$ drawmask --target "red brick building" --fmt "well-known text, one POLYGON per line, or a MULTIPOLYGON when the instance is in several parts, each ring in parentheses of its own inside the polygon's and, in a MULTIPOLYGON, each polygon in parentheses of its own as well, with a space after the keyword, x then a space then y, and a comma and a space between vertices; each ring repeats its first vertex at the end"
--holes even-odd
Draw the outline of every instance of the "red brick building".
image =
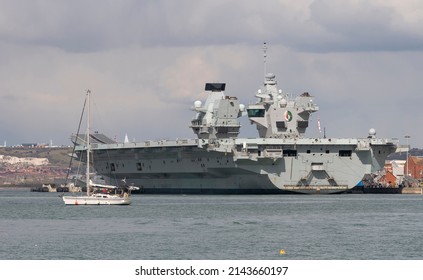
POLYGON ((379 178, 378 183, 380 183, 386 186, 395 186, 397 182, 397 178, 396 177, 393 173, 393 167, 391 162, 387 163, 386 162, 384 166, 385 174, 381 177, 379 178))
POLYGON ((417 179, 418 180, 423 180, 423 157, 421 157, 409 156, 406 165, 405 163, 404 170, 404 174, 406 174, 407 172, 407 164, 408 162, 408 174, 413 178, 417 179))
POLYGON ((397 178, 393 174, 391 171, 386 171, 386 173, 379 179, 379 183, 382 183, 383 185, 392 187, 396 186, 397 182, 397 178))

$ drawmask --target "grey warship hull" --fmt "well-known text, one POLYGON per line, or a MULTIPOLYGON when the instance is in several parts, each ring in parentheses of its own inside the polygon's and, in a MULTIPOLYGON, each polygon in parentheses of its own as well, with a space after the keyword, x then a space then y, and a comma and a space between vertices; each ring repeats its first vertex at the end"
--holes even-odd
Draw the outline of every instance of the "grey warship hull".
POLYGON ((96 164, 96 172, 112 180, 126 179, 126 181, 139 187, 141 193, 172 194, 287 194, 291 193, 314 194, 331 194, 344 192, 354 187, 362 178, 364 174, 368 174, 383 168, 385 157, 395 149, 395 145, 384 139, 258 139, 240 139, 232 140, 233 151, 222 151, 208 150, 208 142, 200 139, 171 141, 148 141, 137 143, 107 144, 97 144, 92 149, 96 164))
MULTIPOLYGON (((265 78, 264 85, 256 94, 257 102, 247 107, 239 103, 238 98, 224 95, 225 83, 206 84, 205 89, 208 94, 205 104, 195 100, 193 110, 197 113, 189 125, 198 138, 191 140, 127 142, 117 143, 101 135, 90 135, 92 144, 91 149, 96 164, 95 169, 97 173, 111 180, 123 180, 138 187, 142 193, 262 194, 296 193, 311 194, 328 194, 344 192, 356 186, 365 175, 383 169, 385 158, 396 149, 396 143, 391 139, 377 139, 375 129, 370 129, 368 137, 361 138, 305 138, 304 134, 308 124, 310 115, 319 109, 313 101, 312 96, 306 92, 294 98, 278 89, 275 76, 269 73, 265 78), (256 125, 259 137, 255 138, 238 138, 240 124, 237 119, 246 114, 251 123, 256 125)), ((76 150, 80 160, 86 161, 84 141, 82 136, 74 141, 77 145, 76 150)))

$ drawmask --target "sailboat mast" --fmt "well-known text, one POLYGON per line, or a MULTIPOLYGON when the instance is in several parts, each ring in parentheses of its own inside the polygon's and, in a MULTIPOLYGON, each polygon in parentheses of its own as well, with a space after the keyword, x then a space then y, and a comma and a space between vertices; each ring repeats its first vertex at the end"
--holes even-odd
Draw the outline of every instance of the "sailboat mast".
POLYGON ((89 197, 90 193, 90 154, 91 150, 90 145, 90 92, 91 94, 90 90, 87 90, 87 105, 88 103, 87 112, 87 137, 86 141, 87 149, 87 153, 86 158, 87 156, 86 169, 86 180, 87 194, 89 197))
POLYGON ((266 77, 267 73, 266 65, 267 51, 267 44, 265 41, 263 44, 263 50, 264 66, 264 78, 266 77))

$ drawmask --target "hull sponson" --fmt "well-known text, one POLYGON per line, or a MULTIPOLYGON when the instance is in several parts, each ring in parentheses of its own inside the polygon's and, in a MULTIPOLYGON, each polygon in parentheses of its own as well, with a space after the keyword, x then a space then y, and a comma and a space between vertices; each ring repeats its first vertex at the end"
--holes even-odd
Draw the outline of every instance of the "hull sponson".
MULTIPOLYGON (((383 168, 384 159, 395 149, 395 145, 389 141, 377 139, 246 139, 226 140, 223 146, 231 148, 212 149, 206 140, 165 141, 117 144, 97 145, 92 149, 97 173, 109 178, 120 180, 126 178, 127 183, 137 185, 142 193, 226 194, 269 194, 292 193, 319 194, 342 193, 352 188, 367 174, 383 168)), ((84 150, 80 149, 79 154, 84 162, 84 150)))

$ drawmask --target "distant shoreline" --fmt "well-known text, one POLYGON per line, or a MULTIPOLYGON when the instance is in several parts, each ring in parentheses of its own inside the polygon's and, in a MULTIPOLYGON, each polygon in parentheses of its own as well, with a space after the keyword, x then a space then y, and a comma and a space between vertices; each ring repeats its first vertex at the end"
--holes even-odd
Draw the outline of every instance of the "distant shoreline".
POLYGON ((38 184, 33 184, 35 185, 0 185, 0 190, 9 189, 7 190, 14 189, 29 189, 35 186, 38 186, 38 184))

